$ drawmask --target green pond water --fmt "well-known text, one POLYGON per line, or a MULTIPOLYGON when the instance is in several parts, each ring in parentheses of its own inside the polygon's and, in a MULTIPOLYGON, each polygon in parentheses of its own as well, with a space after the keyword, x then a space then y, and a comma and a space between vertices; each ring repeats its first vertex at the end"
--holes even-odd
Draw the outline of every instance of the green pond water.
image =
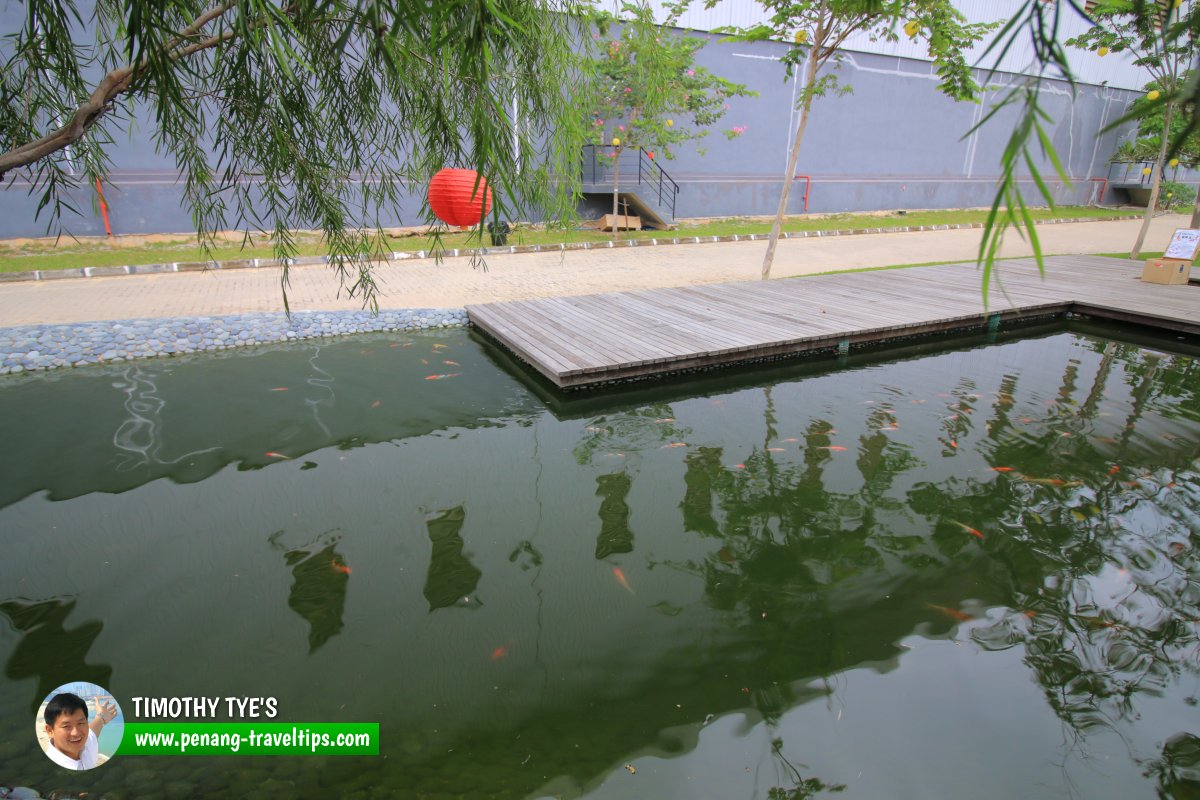
POLYGON ((359 339, 0 379, 0 784, 112 797, 445 798, 478 797, 701 798, 1198 798, 1200 785, 1200 364, 1187 342, 1074 324, 847 357, 837 363, 784 363, 562 399, 504 367, 498 351, 465 331, 359 339), (281 721, 379 721, 380 757, 120 757, 86 774, 60 771, 37 748, 32 717, 48 690, 76 679, 107 686, 133 720, 132 697, 276 697, 281 721))

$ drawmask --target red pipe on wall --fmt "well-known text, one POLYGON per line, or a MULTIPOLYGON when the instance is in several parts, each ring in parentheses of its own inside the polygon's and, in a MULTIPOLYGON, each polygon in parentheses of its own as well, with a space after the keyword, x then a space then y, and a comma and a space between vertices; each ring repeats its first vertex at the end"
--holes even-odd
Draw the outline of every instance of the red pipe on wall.
POLYGON ((95 185, 99 200, 99 204, 107 237, 112 238, 113 235, 111 229, 108 211, 108 206, 105 200, 100 179, 98 176, 95 180, 95 185))
POLYGON ((794 180, 804 179, 806 182, 806 186, 803 200, 804 202, 804 212, 808 214, 809 206, 809 196, 811 185, 811 176, 807 175, 794 175, 794 180))
POLYGON ((1096 204, 1102 204, 1108 182, 1106 178, 1089 178, 1090 182, 1101 181, 1100 193, 1096 204))

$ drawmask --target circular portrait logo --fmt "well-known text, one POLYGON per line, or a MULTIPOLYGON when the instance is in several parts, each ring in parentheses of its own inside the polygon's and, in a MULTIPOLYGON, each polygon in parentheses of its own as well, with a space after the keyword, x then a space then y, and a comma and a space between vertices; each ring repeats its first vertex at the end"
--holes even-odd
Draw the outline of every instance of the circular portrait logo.
POLYGON ((124 719, 118 703, 107 689, 88 682, 74 682, 60 686, 51 692, 41 703, 35 723, 38 742, 49 759, 65 769, 76 771, 88 770, 106 763, 118 749, 124 732, 124 719))

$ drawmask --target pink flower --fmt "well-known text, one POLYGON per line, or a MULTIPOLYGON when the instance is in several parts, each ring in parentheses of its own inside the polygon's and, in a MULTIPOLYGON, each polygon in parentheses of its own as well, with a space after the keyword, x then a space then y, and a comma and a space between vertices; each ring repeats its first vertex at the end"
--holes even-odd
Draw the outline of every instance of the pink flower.
POLYGON ((603 125, 605 120, 601 119, 595 119, 593 124, 598 127, 603 125))
POLYGON ((632 92, 632 89, 629 87, 625 87, 623 91, 624 91, 625 94, 628 94, 632 92))
POLYGON ((685 74, 689 77, 694 77, 695 73, 696 72, 692 69, 688 69, 685 74))
POLYGON ((624 132, 625 130, 625 126, 623 125, 619 125, 618 128, 618 130, 624 132))
POLYGON ((723 104, 723 108, 724 110, 728 110, 730 108, 729 104, 725 103, 727 104, 723 104))

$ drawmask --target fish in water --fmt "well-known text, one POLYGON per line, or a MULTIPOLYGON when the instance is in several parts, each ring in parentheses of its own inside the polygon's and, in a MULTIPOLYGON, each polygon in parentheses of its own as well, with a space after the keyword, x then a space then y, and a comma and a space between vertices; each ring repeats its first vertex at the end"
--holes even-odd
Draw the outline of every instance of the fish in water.
POLYGON ((958 526, 965 532, 982 540, 986 537, 981 532, 963 523, 956 520, 948 520, 958 526))
POLYGON ((285 455, 274 451, 269 451, 265 453, 265 457, 279 458, 287 460, 291 460, 291 457, 285 455))
POLYGON ((503 645, 494 649, 491 653, 491 660, 495 662, 499 661, 507 655, 509 649, 507 645, 503 645))
POLYGON ((271 389, 270 390, 270 391, 275 392, 284 392, 289 391, 288 387, 276 387, 271 389))
POLYGON ((1108 475, 1110 476, 1114 475, 1120 471, 1121 467, 1115 464, 1109 468, 1108 475))
POLYGON ((440 350, 445 349, 449 346, 442 344, 433 344, 432 347, 435 350, 440 350))
POLYGON ((1019 476, 1024 480, 1031 483, 1056 487, 1076 487, 1082 485, 1080 481, 1073 481, 1069 482, 1058 478, 1039 478, 1026 475, 1019 476))
POLYGON ((790 437, 785 439, 782 441, 789 443, 795 443, 799 441, 796 437, 790 437))
POLYGON ((371 409, 379 408, 382 404, 380 400, 375 400, 370 406, 371 409))
POLYGON ((682 442, 670 442, 659 449, 675 448, 682 447, 687 447, 689 444, 682 442))
POLYGON ((770 447, 766 449, 770 452, 785 452, 787 449, 780 447, 770 447))
POLYGON ((461 366, 458 362, 451 360, 443 360, 442 364, 453 366, 461 366))
POLYGON ((739 463, 734 465, 734 468, 744 470, 746 467, 744 463, 739 463))
POLYGON ((617 581, 624 589, 628 591, 631 595, 635 593, 626 578, 623 572, 619 566, 614 566, 612 570, 614 576, 617 581))
POLYGON ((949 446, 954 449, 958 449, 958 444, 956 440, 950 440, 949 442, 949 446))
POLYGON ((881 432, 895 432, 899 430, 898 426, 894 425, 880 427, 878 430, 881 432))
POLYGON ((718 552, 718 556, 722 562, 729 564, 736 563, 737 559, 727 547, 722 547, 718 552))
POLYGON ((829 451, 840 452, 846 451, 847 447, 834 445, 832 446, 823 446, 816 449, 824 449, 829 451))
POLYGON ((437 380, 441 380, 459 376, 463 373, 449 373, 447 374, 435 374, 424 377, 428 381, 437 380))
POLYGON ((420 362, 423 365, 429 365, 429 363, 428 359, 422 358, 421 357, 420 362))
POLYGON ((675 422, 675 418, 662 418, 658 419, 654 419, 653 422, 658 424, 675 422))
POLYGON ((340 563, 335 559, 330 562, 333 569, 346 575, 350 575, 352 573, 352 569, 348 566, 340 563))
POLYGON ((973 616, 960 610, 938 605, 926 603, 926 607, 930 609, 938 612, 950 618, 964 622, 974 620, 973 616))
POLYGON ((392 343, 388 346, 391 348, 396 348, 400 347, 400 343, 392 343))
POLYGON ((990 469, 997 472, 1004 473, 1011 472, 1015 469, 1011 467, 999 466, 1001 467, 991 467, 990 469))

